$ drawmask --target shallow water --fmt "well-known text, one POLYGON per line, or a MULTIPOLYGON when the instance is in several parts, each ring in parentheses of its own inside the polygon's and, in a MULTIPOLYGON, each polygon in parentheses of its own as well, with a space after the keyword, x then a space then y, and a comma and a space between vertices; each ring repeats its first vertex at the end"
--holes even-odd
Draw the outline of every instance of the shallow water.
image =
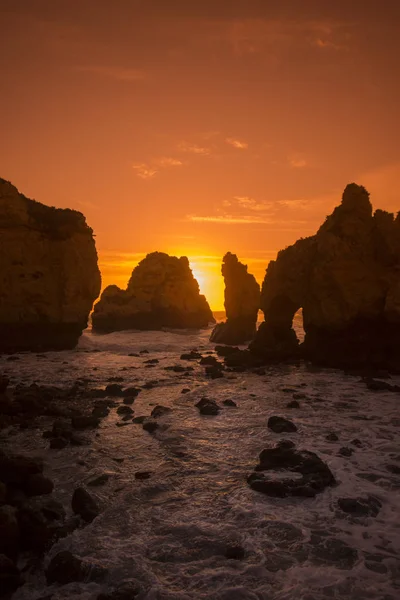
POLYGON ((53 599, 95 599, 98 593, 130 578, 138 580, 143 588, 138 600, 206 599, 211 600, 251 600, 394 599, 400 597, 400 476, 388 471, 386 464, 400 465, 399 424, 399 395, 388 392, 370 392, 360 380, 337 371, 309 369, 304 365, 268 368, 265 375, 226 373, 223 379, 207 380, 198 362, 179 361, 180 353, 195 348, 203 353, 214 349, 208 342, 209 331, 193 332, 123 332, 99 336, 85 332, 76 351, 37 355, 23 354, 13 363, 0 356, 0 370, 9 374, 14 382, 68 385, 80 378, 89 378, 90 387, 104 386, 110 377, 123 376, 123 386, 141 385, 154 379, 156 387, 142 391, 133 404, 134 416, 149 415, 153 406, 160 403, 173 409, 171 413, 159 419, 160 427, 153 435, 144 431, 140 425, 115 426, 120 417, 114 408, 93 436, 92 446, 50 451, 41 430, 7 431, 5 443, 17 451, 34 452, 44 457, 47 473, 55 482, 55 495, 68 507, 74 488, 105 472, 111 476, 104 486, 90 489, 103 510, 93 523, 54 544, 45 562, 63 548, 109 569, 105 583, 77 583, 47 588, 42 574, 31 575, 28 584, 14 594, 15 600, 32 600, 53 591, 53 599), (250 489, 245 480, 258 461, 259 452, 285 436, 301 448, 314 451, 329 465, 339 484, 312 499, 269 498, 250 489), (378 516, 359 519, 345 515, 337 507, 338 498, 371 495, 383 503, 378 516), (234 399, 238 408, 223 407, 218 416, 201 416, 194 404, 204 395, 219 401, 234 399), (295 421, 298 433, 276 435, 266 427, 268 418, 275 413, 295 421), (224 557, 227 544, 238 543, 245 548, 244 560, 230 560, 224 557), (187 364, 195 368, 188 376, 164 370, 165 365, 187 364), (299 410, 286 408, 294 393, 301 394, 299 410), (136 471, 152 471, 150 479, 142 481, 134 479, 136 471), (343 445, 355 449, 349 458, 337 454, 343 445), (325 439, 329 432, 336 432, 340 441, 331 442, 325 439), (149 353, 136 358, 127 355, 148 349, 149 353), (149 367, 144 361, 157 358, 159 364, 149 367), (357 437, 362 447, 350 443, 357 437))

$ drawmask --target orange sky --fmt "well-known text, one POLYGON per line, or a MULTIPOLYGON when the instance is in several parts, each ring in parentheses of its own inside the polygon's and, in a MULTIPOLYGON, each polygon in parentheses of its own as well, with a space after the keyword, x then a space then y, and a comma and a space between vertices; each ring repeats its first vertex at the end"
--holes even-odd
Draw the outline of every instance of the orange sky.
POLYGON ((369 188, 374 206, 396 211, 399 207, 400 151, 400 80, 400 2, 396 0, 321 0, 191 0, 0 0, 0 65, 1 71, 0 124, 3 139, 0 148, 0 176, 13 182, 23 193, 47 204, 81 210, 95 231, 104 285, 113 282, 124 287, 133 267, 148 252, 156 250, 187 256, 214 310, 223 307, 223 289, 219 263, 225 251, 236 252, 261 282, 268 261, 282 248, 313 232, 338 201, 347 182, 355 181, 369 188))

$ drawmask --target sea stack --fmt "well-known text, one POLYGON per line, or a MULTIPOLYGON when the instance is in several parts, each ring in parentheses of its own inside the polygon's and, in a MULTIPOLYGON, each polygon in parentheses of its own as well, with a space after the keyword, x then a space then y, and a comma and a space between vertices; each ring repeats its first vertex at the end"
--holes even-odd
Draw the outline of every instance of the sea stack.
POLYGON ((382 210, 373 212, 368 193, 364 187, 352 183, 345 188, 341 203, 325 221, 315 236, 299 240, 293 245, 279 252, 276 261, 270 261, 262 287, 261 305, 265 318, 251 347, 252 352, 269 360, 291 358, 300 354, 315 363, 342 368, 386 368, 398 371, 400 366, 400 217, 382 210), (305 340, 300 349, 292 327, 293 315, 302 307, 305 340))
POLYGON ((87 324, 90 311, 100 291, 101 281, 92 229, 86 223, 84 216, 78 211, 50 207, 25 197, 8 181, 0 179, 0 352, 59 350, 73 348, 87 324))
POLYGON ((256 332, 256 328, 257 316, 260 305, 260 287, 254 277, 247 270, 247 265, 242 264, 238 259, 236 255, 229 252, 223 257, 222 267, 221 271, 224 278, 225 286, 225 308, 227 321, 216 325, 211 334, 210 341, 223 344, 231 345, 242 344, 251 340, 254 336, 256 332))
POLYGON ((128 329, 151 330, 158 330, 164 328, 200 328, 207 327, 210 322, 214 322, 212 312, 205 297, 200 293, 198 284, 191 271, 187 257, 177 258, 161 252, 154 252, 147 255, 137 266, 133 271, 126 290, 122 290, 114 285, 108 286, 103 292, 99 302, 95 305, 92 318, 93 330, 104 333, 128 329))

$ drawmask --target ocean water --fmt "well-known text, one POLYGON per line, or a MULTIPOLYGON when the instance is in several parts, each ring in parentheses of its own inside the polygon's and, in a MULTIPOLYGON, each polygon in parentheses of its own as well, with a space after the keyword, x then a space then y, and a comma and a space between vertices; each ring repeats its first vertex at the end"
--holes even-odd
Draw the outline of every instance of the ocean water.
MULTIPOLYGON (((16 451, 34 453, 44 458, 46 474, 55 481, 55 496, 69 509, 73 489, 106 472, 110 477, 103 487, 89 488, 101 506, 101 513, 92 523, 56 543, 45 558, 45 564, 58 552, 66 549, 96 565, 106 567, 109 573, 103 583, 80 583, 47 587, 42 570, 28 575, 27 584, 13 595, 14 600, 32 600, 53 593, 52 600, 72 599, 91 600, 124 581, 134 579, 142 586, 138 600, 326 600, 394 600, 400 597, 400 478, 389 465, 400 467, 399 423, 399 394, 369 391, 359 379, 335 370, 296 366, 267 367, 265 375, 226 372, 223 379, 208 380, 198 362, 181 362, 180 353, 196 348, 203 353, 214 351, 208 340, 210 330, 195 332, 122 332, 99 336, 85 331, 76 350, 39 355, 23 354, 13 363, 0 356, 0 371, 8 373, 14 382, 69 385, 78 379, 88 378, 90 387, 105 386, 111 377, 123 377, 123 386, 138 386, 154 380, 155 388, 143 389, 133 404, 134 416, 148 415, 157 403, 173 409, 159 420, 160 428, 151 435, 138 424, 116 427, 120 418, 115 408, 92 436, 91 446, 49 450, 47 441, 41 437, 42 429, 25 431, 11 430, 2 433, 2 443, 16 451), (245 480, 258 461, 259 452, 284 438, 293 440, 299 448, 314 451, 329 465, 338 483, 313 499, 270 498, 250 489, 245 480), (373 496, 383 504, 377 517, 354 518, 338 510, 337 499, 373 496), (289 417, 298 427, 297 433, 278 435, 266 428, 271 414, 289 417), (218 416, 201 416, 194 405, 203 395, 215 399, 223 408, 218 416), (243 560, 226 559, 225 550, 230 544, 240 544, 245 552, 243 560), (163 367, 183 363, 195 368, 189 375, 167 371, 163 367), (299 410, 286 408, 294 393, 301 394, 299 410), (134 479, 136 471, 151 471, 151 478, 143 481, 134 479), (355 449, 349 458, 338 454, 342 446, 355 449), (237 408, 222 406, 225 399, 235 400, 237 408), (340 440, 328 441, 326 436, 334 431, 340 440), (156 358, 160 362, 151 368, 145 361, 156 358), (148 353, 137 357, 127 356, 147 349, 148 353)), ((301 317, 296 317, 296 326, 301 336, 301 317)))

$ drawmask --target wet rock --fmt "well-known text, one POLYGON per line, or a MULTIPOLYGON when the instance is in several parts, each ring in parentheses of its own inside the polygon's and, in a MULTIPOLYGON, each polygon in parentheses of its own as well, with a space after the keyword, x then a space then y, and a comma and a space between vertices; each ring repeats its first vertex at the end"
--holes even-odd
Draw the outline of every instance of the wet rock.
POLYGON ((79 558, 67 550, 64 550, 53 556, 46 570, 46 575, 47 585, 51 585, 55 583, 62 585, 79 581, 101 581, 105 577, 107 573, 105 569, 97 565, 93 565, 79 558))
POLYGON ((185 394, 190 392, 191 391, 190 388, 184 388, 181 390, 181 394, 185 394))
POLYGON ((336 433, 332 432, 328 434, 325 439, 328 441, 338 441, 339 439, 338 435, 336 433))
POLYGON ((138 596, 140 592, 140 586, 137 582, 133 580, 129 580, 121 583, 112 591, 108 593, 102 593, 97 596, 97 600, 132 600, 138 596))
POLYGON ((135 473, 135 479, 141 480, 145 480, 150 478, 151 474, 151 472, 147 471, 139 471, 135 473))
POLYGON ((273 416, 269 418, 267 425, 269 429, 276 433, 289 433, 298 431, 296 425, 287 419, 283 417, 277 416, 273 416))
POLYGON ((109 474, 105 473, 104 473, 100 475, 91 480, 87 483, 88 486, 95 487, 103 485, 109 480, 110 476, 109 474))
POLYGON ((236 353, 240 351, 239 347, 235 346, 230 346, 219 345, 215 346, 215 352, 216 352, 218 356, 224 357, 229 356, 236 353))
POLYGON ((148 418, 146 419, 145 419, 142 425, 142 426, 144 430, 149 432, 150 433, 154 432, 159 426, 157 422, 152 418, 148 418))
POLYGON ((46 576, 47 584, 50 585, 56 583, 63 585, 74 582, 80 582, 85 580, 88 574, 88 567, 81 559, 75 556, 70 551, 62 551, 55 555, 51 560, 46 570, 46 576))
POLYGON ((133 423, 138 424, 143 424, 146 419, 148 419, 149 418, 143 415, 142 416, 138 416, 133 418, 132 421, 133 423))
POLYGON ((131 407, 125 404, 123 404, 117 408, 117 414, 124 415, 132 415, 134 411, 133 410, 131 407))
POLYGON ((143 364, 154 365, 158 364, 159 362, 159 360, 155 358, 153 359, 151 359, 145 360, 143 364))
POLYGON ((220 411, 220 407, 218 405, 215 400, 209 399, 205 397, 204 397, 194 405, 199 409, 200 414, 205 415, 218 415, 220 411))
POLYGON ((206 376, 212 379, 221 378, 224 376, 222 371, 223 367, 220 365, 216 365, 212 366, 206 366, 205 372, 206 376))
POLYGON ((278 441, 275 447, 277 448, 286 449, 295 448, 295 443, 290 440, 283 439, 278 441))
POLYGON ((385 564, 381 563, 374 562, 368 561, 364 561, 364 566, 368 569, 376 573, 382 574, 386 574, 388 571, 388 569, 385 564))
POLYGON ((168 371, 172 371, 178 373, 183 373, 187 371, 189 367, 185 367, 181 365, 170 365, 172 366, 168 366, 164 367, 164 370, 168 371))
POLYGON ((141 391, 141 388, 133 387, 127 387, 129 388, 125 388, 122 393, 124 398, 128 397, 133 398, 137 397, 141 391))
POLYGON ((69 440, 66 439, 61 437, 56 437, 58 438, 52 438, 50 441, 49 448, 52 449, 62 449, 69 445, 69 440))
POLYGON ((111 383, 112 382, 123 382, 124 380, 124 378, 119 376, 112 376, 114 377, 109 377, 107 381, 111 383))
POLYGON ((105 390, 105 394, 106 396, 115 397, 123 397, 124 393, 121 385, 114 383, 115 384, 110 384, 106 386, 105 390))
POLYGON ((299 451, 281 443, 279 445, 262 451, 260 455, 260 463, 256 466, 255 471, 248 477, 247 481, 252 489, 270 496, 282 497, 289 496, 312 497, 321 492, 327 487, 335 484, 335 479, 329 468, 315 453, 304 450, 299 451), (267 471, 267 475, 259 473, 267 471))
POLYGON ((2 482, 0 480, 0 506, 1 506, 6 503, 6 499, 7 491, 6 485, 2 482))
POLYGON ((359 448, 360 448, 364 445, 363 444, 358 438, 352 439, 350 443, 359 448))
POLYGON ((180 356, 180 359, 183 360, 194 360, 201 359, 202 357, 202 355, 198 352, 192 350, 188 353, 185 353, 180 356))
POLYGON ((237 406, 236 402, 230 399, 224 399, 222 403, 226 406, 233 407, 237 407, 237 406))
POLYGON ((65 517, 65 511, 62 505, 58 502, 50 497, 42 496, 37 496, 24 503, 18 510, 17 517, 21 534, 21 546, 25 549, 40 553, 48 549, 55 540, 62 535, 65 517))
POLYGON ((83 487, 79 487, 74 491, 71 504, 73 512, 81 516, 83 520, 89 523, 93 521, 98 515, 100 511, 96 501, 93 498, 83 487))
POLYGON ((354 449, 353 448, 345 447, 341 447, 338 452, 338 455, 345 457, 350 457, 354 453, 354 449))
POLYGON ((400 475, 400 467, 399 465, 391 464, 386 464, 385 467, 388 471, 394 474, 399 475, 400 475))
POLYGON ((104 418, 108 416, 110 412, 107 401, 97 401, 92 411, 91 415, 96 419, 104 418))
POLYGON ((296 400, 292 400, 285 406, 288 408, 300 408, 300 403, 296 400))
POLYGON ((392 384, 386 381, 383 381, 371 378, 364 378, 363 382, 365 382, 368 389, 372 391, 388 391, 398 393, 400 392, 400 386, 392 384))
POLYGON ((28 496, 37 496, 42 495, 51 494, 54 488, 54 484, 51 480, 40 473, 36 473, 31 475, 28 477, 24 487, 24 490, 28 496))
POLYGON ((360 497, 356 498, 338 498, 338 505, 341 510, 346 513, 358 517, 363 517, 367 516, 376 517, 378 514, 382 506, 381 502, 376 498, 370 496, 365 498, 360 497))
POLYGON ((211 355, 203 357, 202 357, 200 361, 200 365, 207 366, 218 366, 220 365, 222 367, 221 363, 213 356, 209 356, 211 355))
POLYGON ((5 555, 13 559, 16 558, 19 550, 20 532, 17 517, 17 511, 15 507, 8 505, 0 506, 0 554, 5 555))
POLYGON ((230 559, 239 560, 243 560, 245 556, 245 550, 241 545, 237 544, 230 544, 226 547, 225 554, 226 558, 230 559))
POLYGON ((38 473, 42 473, 43 469, 43 462, 39 459, 20 455, 6 454, 0 450, 0 480, 6 484, 13 484, 23 486, 28 477, 38 473))
POLYGON ((5 376, 0 376, 0 394, 4 394, 6 391, 10 381, 9 382, 9 378, 5 376))
POLYGON ((14 592, 23 582, 18 569, 11 559, 3 554, 0 554, 0 592, 2 597, 6 595, 14 592))
POLYGON ((352 569, 358 558, 358 554, 357 550, 351 547, 343 541, 337 538, 318 538, 313 541, 310 558, 315 565, 330 565, 340 569, 352 569))
POLYGON ((155 419, 166 415, 172 411, 172 409, 161 405, 156 405, 151 412, 151 416, 155 419))
POLYGON ((152 389, 158 385, 158 380, 150 380, 152 381, 148 381, 142 386, 143 388, 144 389, 152 389))
POLYGON ((100 424, 100 419, 92 415, 81 415, 72 417, 71 422, 73 428, 78 430, 89 429, 97 428, 100 424))

